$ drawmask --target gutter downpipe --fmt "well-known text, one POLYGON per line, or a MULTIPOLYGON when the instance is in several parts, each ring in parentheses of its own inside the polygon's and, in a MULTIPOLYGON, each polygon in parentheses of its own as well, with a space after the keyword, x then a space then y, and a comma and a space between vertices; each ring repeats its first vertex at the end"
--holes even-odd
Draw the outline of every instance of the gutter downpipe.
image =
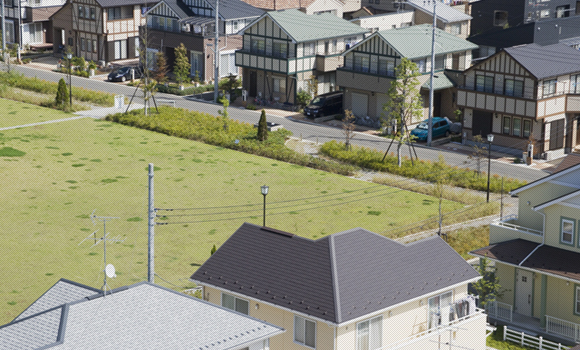
POLYGON ((545 214, 534 209, 532 209, 538 212, 539 214, 543 216, 543 226, 542 239, 542 243, 532 250, 518 265, 519 266, 521 266, 531 255, 535 253, 535 251, 541 247, 545 244, 546 224, 546 216, 545 214))

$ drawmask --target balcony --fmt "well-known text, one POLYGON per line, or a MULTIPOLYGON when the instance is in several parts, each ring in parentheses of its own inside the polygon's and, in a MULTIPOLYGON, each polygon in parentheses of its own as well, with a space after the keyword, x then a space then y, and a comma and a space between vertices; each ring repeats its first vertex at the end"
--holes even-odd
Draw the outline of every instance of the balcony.
POLYGON ((338 67, 342 65, 343 60, 341 56, 336 55, 330 56, 320 55, 316 55, 315 64, 315 69, 320 72, 328 72, 335 71, 338 67))
POLYGON ((37 7, 59 6, 61 6, 65 4, 67 0, 28 0, 26 5, 22 4, 22 6, 37 7))
POLYGON ((363 90, 387 94, 392 81, 394 81, 394 77, 382 76, 375 73, 372 73, 357 71, 343 67, 339 67, 336 71, 336 79, 337 85, 342 87, 363 90))
POLYGON ((535 118, 537 114, 537 100, 520 97, 515 97, 491 92, 477 91, 464 86, 462 87, 458 87, 457 98, 457 104, 459 107, 472 108, 498 113, 503 113, 516 116, 530 117, 535 118))
POLYGON ((490 244, 492 244, 520 238, 529 241, 537 243, 542 243, 543 232, 538 230, 516 224, 519 216, 512 214, 500 220, 492 222, 490 225, 490 244))
POLYGON ((258 51, 242 50, 237 50, 235 54, 235 64, 237 66, 270 71, 283 74, 293 74, 296 68, 291 71, 290 68, 290 62, 297 60, 293 57, 276 57, 271 54, 266 53, 264 49, 262 52, 258 51))

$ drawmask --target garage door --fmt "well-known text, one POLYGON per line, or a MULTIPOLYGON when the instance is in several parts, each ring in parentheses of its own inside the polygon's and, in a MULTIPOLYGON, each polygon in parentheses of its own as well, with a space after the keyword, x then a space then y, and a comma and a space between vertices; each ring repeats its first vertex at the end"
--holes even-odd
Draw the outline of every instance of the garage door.
POLYGON ((360 117, 366 117, 368 114, 368 95, 364 94, 354 93, 352 93, 352 111, 355 116, 360 117))

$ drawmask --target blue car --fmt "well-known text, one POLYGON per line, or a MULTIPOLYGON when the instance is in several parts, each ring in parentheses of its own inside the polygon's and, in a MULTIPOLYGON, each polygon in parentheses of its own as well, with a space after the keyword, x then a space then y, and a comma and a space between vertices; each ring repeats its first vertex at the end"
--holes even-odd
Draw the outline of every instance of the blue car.
MULTIPOLYGON (((447 137, 450 133, 450 122, 447 118, 437 117, 433 117, 432 120, 433 129, 432 130, 432 137, 435 138, 443 136, 447 137)), ((416 128, 411 131, 411 135, 415 136, 417 140, 426 141, 428 136, 428 120, 423 120, 416 128)))

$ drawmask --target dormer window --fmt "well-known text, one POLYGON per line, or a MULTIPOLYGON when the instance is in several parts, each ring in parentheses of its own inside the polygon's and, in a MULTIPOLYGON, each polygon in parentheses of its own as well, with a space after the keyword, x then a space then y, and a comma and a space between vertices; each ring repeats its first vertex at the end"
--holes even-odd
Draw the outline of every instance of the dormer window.
POLYGON ((494 21, 493 25, 496 26, 503 27, 507 25, 508 25, 508 12, 506 11, 501 11, 497 10, 495 11, 494 12, 494 21))

